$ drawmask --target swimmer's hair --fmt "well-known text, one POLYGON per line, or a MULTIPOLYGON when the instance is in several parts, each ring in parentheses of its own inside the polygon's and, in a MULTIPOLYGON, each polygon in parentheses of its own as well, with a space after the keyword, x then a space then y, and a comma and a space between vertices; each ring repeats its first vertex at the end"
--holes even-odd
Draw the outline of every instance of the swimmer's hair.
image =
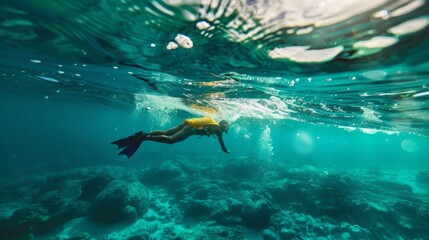
POLYGON ((221 127, 223 132, 228 133, 229 127, 229 123, 225 120, 223 120, 219 122, 220 127, 221 127))

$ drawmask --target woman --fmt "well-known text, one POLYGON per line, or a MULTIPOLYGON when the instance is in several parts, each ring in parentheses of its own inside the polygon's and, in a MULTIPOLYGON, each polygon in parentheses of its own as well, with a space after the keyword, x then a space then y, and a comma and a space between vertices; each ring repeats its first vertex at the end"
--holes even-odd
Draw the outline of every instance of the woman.
POLYGON ((126 155, 129 159, 135 153, 143 141, 153 141, 163 143, 173 144, 184 140, 192 135, 205 135, 209 136, 215 134, 217 137, 223 152, 230 153, 225 147, 222 136, 223 132, 228 133, 229 125, 227 121, 223 120, 218 123, 211 117, 206 116, 201 118, 193 118, 187 119, 179 125, 171 129, 164 131, 155 131, 147 133, 140 131, 133 135, 113 142, 111 143, 117 145, 119 149, 125 148, 118 155, 126 155))

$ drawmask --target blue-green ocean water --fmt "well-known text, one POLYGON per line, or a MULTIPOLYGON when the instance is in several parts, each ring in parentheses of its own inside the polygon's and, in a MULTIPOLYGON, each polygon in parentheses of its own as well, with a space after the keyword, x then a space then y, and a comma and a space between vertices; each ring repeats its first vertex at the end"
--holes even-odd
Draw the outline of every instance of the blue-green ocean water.
MULTIPOLYGON (((231 239, 429 239, 429 160, 429 3, 424 0, 383 1, 323 0, 292 1, 268 0, 191 0, 183 1, 91 0, 69 1, 4 0, 0 4, 0 137, 0 185, 0 239, 231 239), (139 131, 166 129, 181 123, 184 119, 205 115, 231 122, 230 132, 223 137, 230 154, 223 154, 215 138, 193 136, 183 142, 172 145, 144 142, 133 158, 120 157, 111 142, 139 131), (144 207, 121 202, 137 212, 131 222, 119 217, 112 223, 98 225, 95 205, 102 205, 104 195, 94 193, 93 199, 82 199, 85 181, 101 175, 106 171, 109 179, 140 182, 152 197, 144 207), (262 200, 269 208, 262 215, 254 209, 262 200), (205 189, 205 197, 195 196, 194 185, 205 189), (239 213, 233 211, 235 201, 244 204, 239 213), (50 185, 51 180, 65 183, 57 188, 50 185), (154 223, 148 212, 159 216, 154 223), (249 173, 249 166, 255 167, 258 171, 249 173), (182 45, 178 33, 186 37, 182 45)), ((94 189, 109 189, 102 184, 94 189)))

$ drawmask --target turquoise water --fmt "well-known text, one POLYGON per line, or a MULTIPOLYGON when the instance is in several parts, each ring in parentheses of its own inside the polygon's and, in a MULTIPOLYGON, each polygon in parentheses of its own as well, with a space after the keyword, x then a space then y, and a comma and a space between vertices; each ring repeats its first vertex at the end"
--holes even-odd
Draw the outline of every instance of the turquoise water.
POLYGON ((246 0, 214 1, 161 1, 105 0, 57 1, 8 0, 0 2, 0 98, 2 142, 0 146, 0 239, 324 239, 429 239, 429 160, 429 89, 429 4, 423 0, 386 1, 379 0, 273 1, 246 0), (230 154, 223 153, 216 138, 192 136, 185 141, 173 145, 145 142, 131 159, 122 156, 111 142, 141 130, 146 132, 176 126, 185 119, 206 115, 231 122, 230 132, 223 137, 230 154))

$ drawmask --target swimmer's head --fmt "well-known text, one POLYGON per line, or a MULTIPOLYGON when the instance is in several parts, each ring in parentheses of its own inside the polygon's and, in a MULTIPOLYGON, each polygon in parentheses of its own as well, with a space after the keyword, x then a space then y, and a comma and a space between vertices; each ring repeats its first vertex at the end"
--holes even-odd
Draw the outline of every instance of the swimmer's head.
POLYGON ((223 132, 228 133, 229 127, 229 123, 225 120, 223 120, 219 122, 219 124, 223 132))

